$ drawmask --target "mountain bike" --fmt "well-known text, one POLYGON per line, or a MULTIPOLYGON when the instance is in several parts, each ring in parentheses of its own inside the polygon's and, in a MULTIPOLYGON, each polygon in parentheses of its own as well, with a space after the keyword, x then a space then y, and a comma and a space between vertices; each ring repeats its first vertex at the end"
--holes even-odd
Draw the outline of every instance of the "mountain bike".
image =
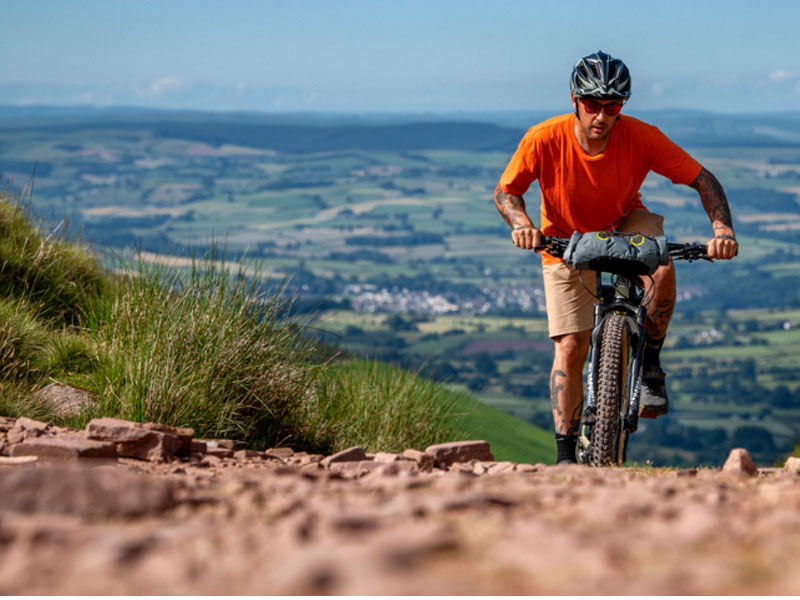
POLYGON ((646 309, 652 299, 652 292, 645 292, 644 281, 661 265, 669 264, 670 259, 692 261, 700 259, 712 261, 707 255, 707 247, 699 243, 669 243, 664 236, 656 238, 639 234, 611 234, 605 231, 582 234, 575 232, 571 238, 545 237, 537 250, 546 250, 554 257, 562 258, 581 272, 594 271, 596 280, 593 329, 591 333, 584 408, 582 413, 576 454, 580 463, 596 466, 620 465, 625 462, 629 437, 638 429, 640 392, 642 381, 642 360, 645 343, 646 309))

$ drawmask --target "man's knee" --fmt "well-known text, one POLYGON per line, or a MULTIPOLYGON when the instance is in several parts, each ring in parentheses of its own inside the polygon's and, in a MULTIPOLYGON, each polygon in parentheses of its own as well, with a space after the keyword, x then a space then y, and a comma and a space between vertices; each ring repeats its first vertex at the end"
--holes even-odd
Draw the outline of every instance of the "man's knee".
POLYGON ((581 366, 585 360, 588 350, 591 332, 588 330, 554 337, 555 347, 555 360, 562 364, 572 366, 581 366))

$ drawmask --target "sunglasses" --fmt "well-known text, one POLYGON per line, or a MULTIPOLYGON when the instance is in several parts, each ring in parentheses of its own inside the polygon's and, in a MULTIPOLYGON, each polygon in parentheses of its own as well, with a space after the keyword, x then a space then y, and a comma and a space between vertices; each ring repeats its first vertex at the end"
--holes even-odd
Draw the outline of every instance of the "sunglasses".
POLYGON ((596 114, 603 111, 609 116, 616 116, 621 112, 624 102, 621 101, 604 104, 594 100, 582 98, 580 100, 585 110, 589 114, 596 114))

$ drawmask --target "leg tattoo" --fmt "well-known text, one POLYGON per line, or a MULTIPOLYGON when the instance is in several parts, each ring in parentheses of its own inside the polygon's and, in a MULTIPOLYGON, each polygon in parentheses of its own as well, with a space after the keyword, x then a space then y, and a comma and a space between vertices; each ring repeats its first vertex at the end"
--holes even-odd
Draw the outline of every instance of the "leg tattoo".
POLYGON ((564 385, 556 383, 556 378, 560 376, 561 377, 566 378, 566 374, 560 370, 552 370, 550 388, 551 404, 554 416, 556 415, 560 417, 564 414, 559 405, 558 394, 564 389, 564 385))

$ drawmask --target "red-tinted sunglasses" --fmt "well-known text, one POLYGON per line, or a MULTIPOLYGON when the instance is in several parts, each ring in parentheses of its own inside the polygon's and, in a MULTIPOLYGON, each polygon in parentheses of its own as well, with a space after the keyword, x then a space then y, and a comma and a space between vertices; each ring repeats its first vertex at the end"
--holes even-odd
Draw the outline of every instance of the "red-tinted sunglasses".
POLYGON ((603 104, 597 101, 591 99, 581 98, 580 100, 585 110, 589 114, 596 114, 603 110, 609 116, 615 116, 619 114, 624 104, 622 101, 603 104))

